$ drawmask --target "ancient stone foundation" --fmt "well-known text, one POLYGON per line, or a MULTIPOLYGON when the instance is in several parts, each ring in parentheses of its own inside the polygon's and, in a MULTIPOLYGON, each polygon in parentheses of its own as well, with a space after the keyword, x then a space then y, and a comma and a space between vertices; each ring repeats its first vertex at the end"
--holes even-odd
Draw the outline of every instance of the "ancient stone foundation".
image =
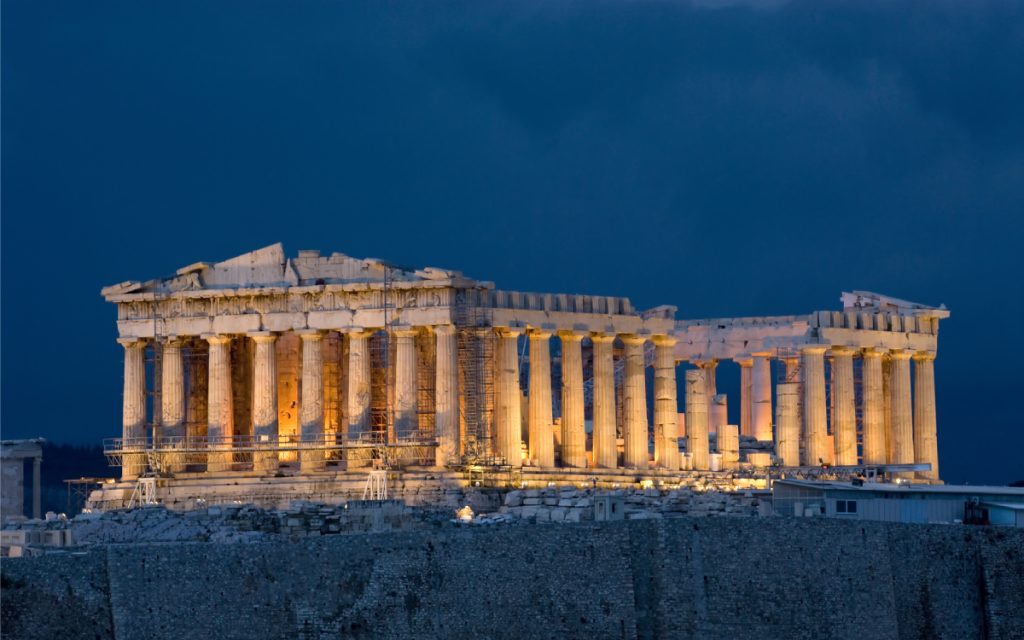
POLYGON ((19 639, 44 638, 349 638, 808 638, 1024 638, 1024 531, 784 519, 681 519, 526 526, 445 528, 407 533, 344 536, 280 544, 209 544, 117 545, 95 548, 81 555, 53 555, 4 561, 2 568, 4 637, 19 639))

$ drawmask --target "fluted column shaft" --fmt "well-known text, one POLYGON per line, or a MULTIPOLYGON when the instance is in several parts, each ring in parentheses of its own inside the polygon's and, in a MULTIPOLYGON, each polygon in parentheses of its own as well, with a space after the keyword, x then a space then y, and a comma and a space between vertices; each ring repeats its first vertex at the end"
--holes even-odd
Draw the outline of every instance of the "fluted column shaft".
POLYGON ((827 445, 827 427, 824 364, 825 347, 809 347, 802 350, 803 388, 803 409, 805 433, 805 464, 813 466, 828 462, 831 458, 827 445))
POLYGON ((910 361, 912 355, 910 351, 894 350, 890 352, 891 360, 891 379, 890 383, 891 397, 891 424, 893 444, 893 464, 913 464, 915 456, 914 451, 910 361))
POLYGON ((660 468, 678 470, 680 466, 677 396, 676 365, 674 351, 675 339, 665 336, 654 337, 655 352, 654 404, 655 464, 660 468))
POLYGON ((162 356, 161 397, 161 421, 162 429, 161 438, 179 439, 185 437, 185 398, 184 371, 180 340, 170 339, 164 343, 162 356))
MULTIPOLYGON (((249 334, 255 344, 253 376, 252 416, 253 422, 253 434, 256 446, 271 448, 276 443, 278 436, 277 374, 276 359, 276 336, 269 333, 249 334)), ((259 451, 254 453, 254 470, 272 470, 276 465, 277 455, 276 451, 259 451)))
POLYGON ((207 429, 208 445, 210 449, 228 451, 224 453, 208 453, 208 469, 213 470, 222 470, 228 467, 232 461, 231 440, 234 432, 233 420, 232 385, 230 359, 230 336, 214 335, 206 338, 209 344, 208 396, 207 407, 207 429))
POLYGON ((935 482, 939 481, 939 474, 937 450, 937 435, 934 372, 935 353, 923 352, 914 355, 914 434, 915 462, 931 464, 931 471, 918 472, 919 478, 935 482))
POLYGON ((752 366, 753 362, 752 358, 744 358, 735 360, 740 368, 740 435, 753 436, 752 405, 752 366))
POLYGON ((624 410, 624 466, 631 468, 647 468, 649 459, 647 413, 646 400, 644 349, 646 339, 638 336, 625 336, 623 340, 625 351, 624 410))
MULTIPOLYGON (((324 438, 324 390, 323 377, 322 334, 316 332, 300 333, 302 362, 301 377, 300 421, 300 439, 305 446, 316 447, 322 445, 324 438)), ((322 468, 325 455, 323 449, 301 450, 300 461, 302 470, 316 470, 322 468)))
POLYGON ((497 455, 505 459, 508 464, 515 466, 522 466, 521 447, 521 431, 522 425, 517 340, 522 330, 516 329, 499 329, 497 341, 496 429, 496 437, 495 450, 497 455))
POLYGON ((403 436, 411 434, 417 427, 417 358, 415 342, 416 331, 412 329, 400 329, 391 332, 396 342, 395 355, 395 366, 394 421, 396 435, 403 436))
POLYGON ((800 465, 800 427, 798 405, 799 407, 799 385, 795 383, 781 383, 776 386, 776 426, 778 437, 776 453, 782 466, 793 467, 800 465))
POLYGON ((459 454, 459 419, 458 412, 459 404, 457 347, 455 327, 451 325, 441 325, 434 328, 436 344, 435 355, 435 429, 438 442, 436 464, 440 466, 457 461, 459 454))
POLYGON ((370 423, 371 391, 370 387, 371 375, 371 357, 369 347, 369 341, 372 331, 354 331, 349 334, 348 400, 349 432, 349 440, 356 440, 370 431, 370 423))
MULTIPOLYGON (((127 449, 144 449, 146 445, 146 391, 145 368, 145 342, 133 339, 121 339, 117 341, 124 347, 123 402, 122 421, 123 446, 127 449)), ((127 454, 123 457, 122 468, 122 479, 133 479, 144 471, 145 459, 143 454, 127 454)))
POLYGON ((562 348, 561 433, 561 461, 563 466, 577 468, 586 467, 587 458, 586 450, 585 416, 582 363, 582 335, 563 331, 560 335, 562 348))
POLYGON ((614 373, 613 350, 614 336, 595 334, 591 336, 593 348, 593 371, 592 446, 595 466, 601 468, 616 468, 618 464, 614 373))
POLYGON ((834 402, 832 431, 834 439, 835 464, 841 466, 852 466, 857 464, 856 406, 854 394, 853 365, 853 350, 841 347, 832 347, 833 382, 832 397, 834 402))
POLYGON ((886 444, 884 425, 884 408, 881 353, 873 349, 867 349, 863 351, 862 370, 862 394, 863 398, 862 421, 862 440, 863 463, 869 465, 879 465, 887 463, 886 444))
POLYGON ((686 389, 686 401, 685 405, 687 437, 687 451, 691 456, 692 468, 696 470, 706 470, 710 469, 709 448, 709 418, 707 410, 707 402, 705 386, 705 372, 701 369, 692 369, 685 372, 686 389))
POLYGON ((768 356, 762 355, 754 355, 752 366, 752 382, 751 386, 753 434, 758 441, 769 442, 773 440, 772 428, 771 379, 770 360, 768 356))
POLYGON ((529 331, 529 381, 528 416, 529 456, 537 466, 549 468, 554 466, 553 418, 550 367, 550 333, 541 331, 529 331))
POLYGON ((717 394, 717 385, 716 376, 718 361, 713 359, 696 362, 697 366, 705 371, 705 390, 708 402, 709 432, 715 432, 718 426, 715 421, 715 397, 717 394))

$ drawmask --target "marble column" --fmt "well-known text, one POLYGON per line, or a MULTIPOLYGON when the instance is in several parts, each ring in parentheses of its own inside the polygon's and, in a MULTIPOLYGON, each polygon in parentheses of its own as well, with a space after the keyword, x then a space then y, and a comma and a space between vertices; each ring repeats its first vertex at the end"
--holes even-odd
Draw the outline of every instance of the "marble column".
MULTIPOLYGON (((913 464, 915 460, 913 432, 913 415, 912 406, 910 360, 913 352, 901 350, 891 350, 890 354, 891 360, 891 380, 890 385, 891 397, 891 423, 893 446, 893 464, 913 464)), ((914 474, 901 474, 905 477, 912 477, 914 474)))
POLYGON ((211 335, 206 337, 209 344, 209 368, 208 375, 207 428, 208 448, 215 451, 207 453, 208 471, 231 469, 232 457, 233 417, 232 384, 230 360, 231 337, 224 335, 211 335))
POLYGON ((718 360, 714 359, 709 359, 693 363, 705 371, 705 390, 708 401, 709 433, 716 431, 717 424, 714 421, 715 411, 714 406, 717 393, 717 388, 716 373, 718 364, 718 360))
POLYGON ((857 464, 856 403, 854 393, 853 366, 853 349, 833 345, 832 352, 833 385, 832 394, 833 403, 832 430, 834 440, 835 464, 839 466, 853 466, 857 464))
POLYGON ((349 340, 348 393, 349 438, 352 442, 368 435, 370 430, 371 389, 370 391, 371 371, 371 358, 369 343, 373 331, 356 330, 348 334, 349 340))
POLYGON ((201 438, 206 436, 207 422, 208 380, 209 367, 208 362, 208 349, 205 340, 198 340, 193 342, 190 348, 190 356, 187 360, 188 378, 187 419, 187 438, 201 438))
POLYGON ((32 517, 37 520, 42 518, 41 501, 41 467, 42 457, 40 455, 33 457, 33 489, 32 512, 32 517))
POLYGON ((753 358, 739 358, 734 361, 740 366, 740 434, 752 437, 754 434, 753 430, 752 411, 752 370, 753 358))
POLYGON ((518 338, 523 330, 516 328, 503 328, 497 330, 496 430, 495 452, 497 456, 504 459, 507 464, 517 467, 522 465, 521 416, 521 393, 519 381, 518 338))
POLYGON ((656 466, 660 468, 674 470, 680 469, 676 368, 674 352, 675 338, 664 336, 656 336, 653 340, 655 348, 654 410, 655 451, 654 458, 656 466))
POLYGON ((625 348, 624 405, 624 467, 647 469, 649 456, 645 376, 644 346, 647 338, 639 336, 623 336, 623 341, 625 348))
POLYGON ((553 418, 550 367, 550 332, 535 330, 528 332, 529 340, 529 386, 528 409, 528 444, 529 456, 535 465, 544 468, 554 468, 554 451, 553 418))
POLYGON ((705 387, 705 372, 701 369, 692 369, 685 372, 686 391, 686 401, 685 405, 687 437, 687 451, 691 456, 693 470, 706 470, 710 469, 709 446, 709 429, 708 424, 707 401, 705 387))
POLYGON ((935 352, 920 352, 913 355, 914 369, 914 446, 916 462, 931 464, 931 470, 916 473, 918 478, 935 483, 939 482, 939 472, 937 450, 937 434, 934 377, 935 352))
POLYGON ((324 442, 324 386, 323 379, 322 334, 314 331, 300 333, 302 366, 301 371, 300 426, 300 466, 303 471, 315 471, 323 468, 325 459, 324 442))
POLYGON ((894 440, 892 428, 892 359, 887 353, 882 356, 882 382, 883 404, 883 420, 885 439, 886 462, 891 463, 895 460, 894 447, 894 440))
POLYGON ((800 427, 798 407, 799 403, 799 385, 795 383, 781 383, 776 385, 776 426, 778 437, 776 448, 776 454, 781 465, 785 467, 795 467, 800 465, 800 427))
POLYGON ((616 406, 614 374, 613 349, 614 335, 592 334, 591 338, 593 347, 593 379, 592 434, 593 442, 592 446, 595 468, 616 468, 618 463, 616 424, 616 406))
POLYGON ((434 329, 436 343, 435 356, 435 430, 438 443, 435 464, 441 466, 459 461, 459 403, 457 347, 456 328, 452 325, 438 325, 434 329))
POLYGON ((869 348, 863 351, 862 362, 862 456, 864 465, 884 465, 887 460, 884 424, 884 410, 882 372, 882 355, 878 350, 869 348))
POLYGON ((564 467, 582 468, 587 466, 582 360, 582 335, 572 332, 560 332, 562 351, 561 430, 562 434, 561 455, 561 462, 564 467))
POLYGON ((828 462, 831 457, 827 447, 827 427, 824 358, 826 347, 813 346, 802 348, 803 392, 803 410, 806 446, 804 464, 810 466, 816 466, 828 462))
POLYGON ((183 360, 181 348, 182 342, 174 337, 166 341, 163 346, 162 365, 161 422, 162 428, 160 436, 162 446, 180 446, 185 435, 185 393, 183 360))
MULTIPOLYGON (((255 446, 271 448, 277 446, 278 434, 277 372, 276 361, 276 336, 270 332, 249 333, 255 344, 252 409, 253 423, 253 434, 255 446)), ((273 471, 277 466, 277 451, 258 451, 254 453, 254 470, 273 471)))
MULTIPOLYGON (((136 339, 119 339, 118 341, 124 348, 123 406, 122 419, 122 447, 126 450, 143 450, 147 447, 146 415, 145 341, 136 339)), ((124 454, 122 462, 122 479, 129 480, 138 477, 145 469, 145 454, 124 454)))
POLYGON ((404 437, 410 435, 417 429, 418 418, 417 413, 417 358, 415 342, 416 332, 413 328, 392 330, 392 335, 395 341, 395 353, 394 430, 397 437, 404 437))
POLYGON ((753 428, 753 435, 758 441, 769 442, 773 441, 772 427, 771 382, 770 360, 767 354, 755 354, 753 358, 752 369, 751 395, 752 399, 751 408, 753 428))

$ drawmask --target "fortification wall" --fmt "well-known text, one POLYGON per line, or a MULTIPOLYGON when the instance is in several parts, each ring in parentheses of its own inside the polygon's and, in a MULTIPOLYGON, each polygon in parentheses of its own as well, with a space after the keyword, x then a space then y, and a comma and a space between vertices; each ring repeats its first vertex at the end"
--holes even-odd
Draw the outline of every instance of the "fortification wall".
POLYGON ((511 525, 313 539, 299 543, 115 545, 92 549, 85 554, 8 560, 3 563, 4 636, 12 638, 405 638, 809 638, 1024 638, 1024 530, 830 521, 813 519, 683 518, 556 526, 511 525))

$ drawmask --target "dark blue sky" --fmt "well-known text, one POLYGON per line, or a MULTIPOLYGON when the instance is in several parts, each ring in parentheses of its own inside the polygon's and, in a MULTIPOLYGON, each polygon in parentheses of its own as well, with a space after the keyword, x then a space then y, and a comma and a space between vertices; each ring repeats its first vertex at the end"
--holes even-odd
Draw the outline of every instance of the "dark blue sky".
POLYGON ((120 432, 121 348, 115 342, 115 309, 99 298, 101 285, 163 275, 193 261, 222 259, 280 240, 291 254, 305 247, 452 268, 511 289, 627 295, 640 307, 674 303, 683 317, 780 314, 836 307, 841 289, 867 289, 950 308, 936 365, 941 465, 946 480, 1004 483, 1024 476, 1024 420, 1021 413, 1024 299, 1024 5, 1019 3, 887 2, 737 4, 650 2, 104 2, 4 0, 2 10, 2 437, 42 436, 89 443, 120 432))

